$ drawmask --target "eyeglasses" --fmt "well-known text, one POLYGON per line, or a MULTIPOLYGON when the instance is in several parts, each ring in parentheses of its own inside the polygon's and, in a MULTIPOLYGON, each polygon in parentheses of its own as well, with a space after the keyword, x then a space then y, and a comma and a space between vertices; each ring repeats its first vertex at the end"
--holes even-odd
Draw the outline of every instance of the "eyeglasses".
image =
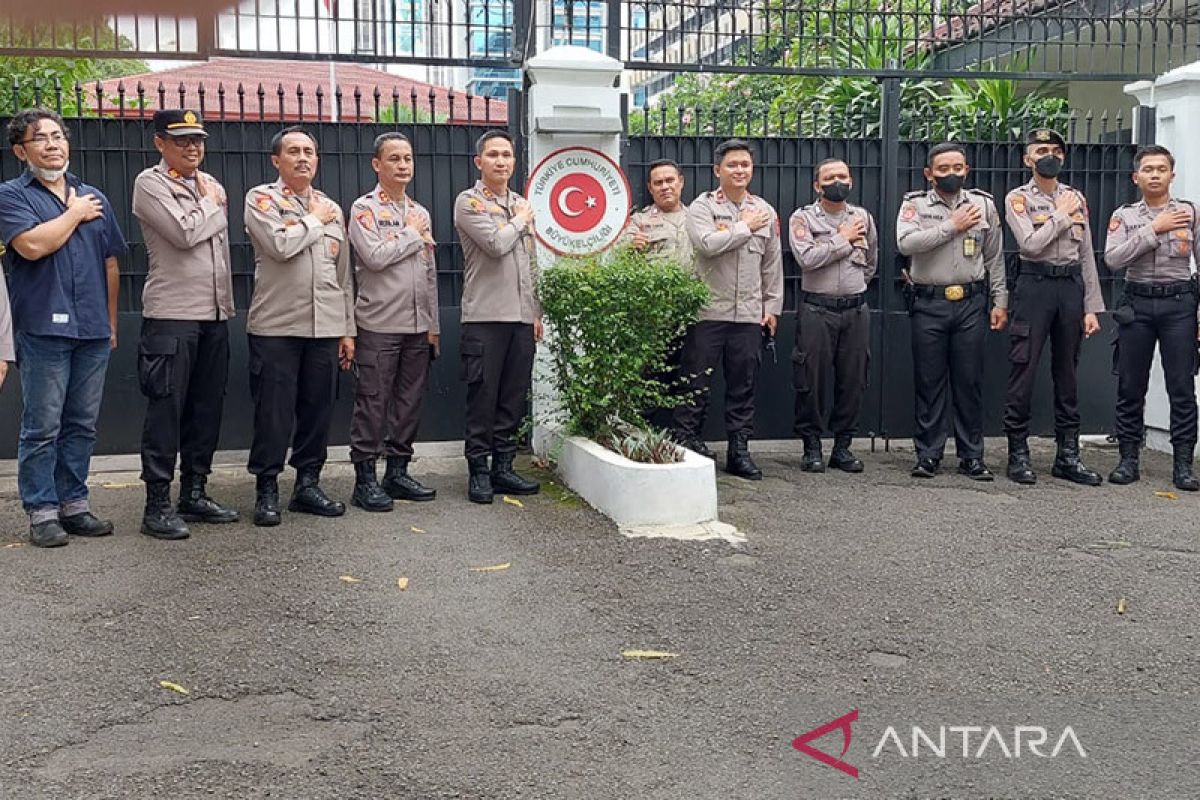
POLYGON ((67 141, 67 137, 61 132, 56 132, 48 135, 43 133, 37 134, 30 138, 19 142, 25 145, 32 144, 41 147, 49 143, 62 144, 67 141))
POLYGON ((197 135, 190 135, 188 136, 177 136, 167 137, 171 142, 181 149, 184 149, 191 146, 202 147, 204 144, 204 137, 197 135))

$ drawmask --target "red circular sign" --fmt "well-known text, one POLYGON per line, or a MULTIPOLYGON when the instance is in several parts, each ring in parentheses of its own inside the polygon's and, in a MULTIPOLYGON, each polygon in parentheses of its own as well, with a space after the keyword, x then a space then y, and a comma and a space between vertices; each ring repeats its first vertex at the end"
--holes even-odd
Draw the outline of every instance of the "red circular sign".
POLYGON ((597 179, 588 174, 577 172, 565 175, 552 186, 550 194, 550 210, 554 221, 565 229, 574 233, 580 233, 591 230, 599 224, 603 218, 607 208, 606 193, 597 179))

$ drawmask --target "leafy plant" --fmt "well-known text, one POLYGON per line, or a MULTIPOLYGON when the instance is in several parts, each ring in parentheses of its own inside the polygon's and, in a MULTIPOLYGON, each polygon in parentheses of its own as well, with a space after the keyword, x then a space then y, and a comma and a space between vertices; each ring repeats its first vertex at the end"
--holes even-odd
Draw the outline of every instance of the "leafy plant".
POLYGON ((551 361, 550 381, 555 388, 567 431, 603 442, 618 437, 614 420, 638 420, 646 409, 674 407, 681 398, 653 377, 665 371, 668 351, 709 299, 708 287, 683 265, 661 259, 651 259, 631 248, 619 248, 610 254, 562 259, 540 275, 539 290, 543 311, 552 333, 548 338, 551 361))
POLYGON ((380 106, 375 116, 375 121, 379 123, 424 123, 445 122, 448 117, 444 114, 434 115, 427 109, 401 103, 390 103, 380 106))
POLYGON ((672 437, 669 431, 643 425, 638 426, 614 417, 608 420, 606 428, 599 436, 596 442, 634 461, 644 463, 676 463, 682 461, 684 457, 682 450, 672 437))

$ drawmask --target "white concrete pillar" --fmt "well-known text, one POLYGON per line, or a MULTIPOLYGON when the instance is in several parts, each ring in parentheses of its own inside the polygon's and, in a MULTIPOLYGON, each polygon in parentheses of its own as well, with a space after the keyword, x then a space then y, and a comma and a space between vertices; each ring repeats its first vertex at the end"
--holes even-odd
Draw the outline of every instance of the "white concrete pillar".
MULTIPOLYGON (((1172 188, 1174 196, 1200 203, 1200 138, 1195 133, 1200 130, 1200 61, 1177 68, 1152 81, 1142 81, 1124 86, 1125 93, 1135 98, 1140 105, 1136 114, 1153 113, 1156 121, 1154 143, 1170 148, 1176 159, 1176 175, 1172 188)), ((1164 376, 1156 353, 1151 373, 1145 413, 1148 446, 1169 452, 1169 401, 1166 393, 1164 376)), ((1152 142, 1137 142, 1144 145, 1152 142)))
MULTIPOLYGON (((624 68, 622 62, 584 47, 574 46, 551 47, 527 61, 525 68, 531 84, 527 97, 525 127, 529 131, 527 161, 531 176, 545 157, 566 147, 589 147, 620 163, 620 138, 623 132, 621 78, 624 68)), ((540 347, 534 371, 533 402, 534 421, 533 444, 537 453, 544 454, 553 442, 541 422, 555 410, 549 379, 549 361, 547 348, 540 347)), ((558 257, 539 241, 537 251, 539 267, 544 270, 558 257)), ((539 210, 535 225, 540 231, 548 221, 539 210)))

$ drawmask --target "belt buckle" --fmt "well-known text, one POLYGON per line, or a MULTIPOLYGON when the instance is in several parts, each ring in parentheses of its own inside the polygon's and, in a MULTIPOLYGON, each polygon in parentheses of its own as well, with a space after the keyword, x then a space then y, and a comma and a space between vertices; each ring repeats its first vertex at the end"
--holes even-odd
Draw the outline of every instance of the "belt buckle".
POLYGON ((960 301, 965 298, 965 288, 961 285, 952 285, 944 287, 944 296, 946 300, 955 302, 960 301))

